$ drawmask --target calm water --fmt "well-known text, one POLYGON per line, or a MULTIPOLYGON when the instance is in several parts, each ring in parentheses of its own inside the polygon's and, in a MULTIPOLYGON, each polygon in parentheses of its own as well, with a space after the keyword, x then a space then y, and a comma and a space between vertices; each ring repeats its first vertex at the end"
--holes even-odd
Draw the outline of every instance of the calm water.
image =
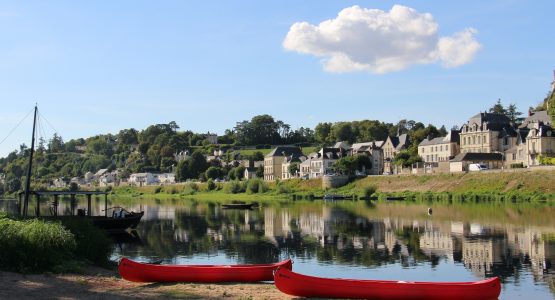
MULTIPOLYGON (((129 204, 122 200, 112 201, 136 211, 141 209, 146 212, 135 235, 120 236, 111 258, 116 260, 123 256, 145 262, 161 261, 170 264, 270 263, 289 257, 294 260, 294 270, 309 275, 350 278, 432 281, 471 281, 499 275, 503 283, 501 299, 555 299, 555 272, 552 264, 555 260, 555 208, 548 206, 492 204, 467 204, 463 205, 421 204, 396 202, 374 204, 361 201, 328 202, 312 201, 266 204, 255 210, 223 210, 218 203, 197 202, 189 200, 141 200, 141 204, 129 204), (433 208, 433 215, 427 215, 428 206, 433 208)), ((103 201, 96 201, 93 209, 98 213, 103 209, 103 201)))

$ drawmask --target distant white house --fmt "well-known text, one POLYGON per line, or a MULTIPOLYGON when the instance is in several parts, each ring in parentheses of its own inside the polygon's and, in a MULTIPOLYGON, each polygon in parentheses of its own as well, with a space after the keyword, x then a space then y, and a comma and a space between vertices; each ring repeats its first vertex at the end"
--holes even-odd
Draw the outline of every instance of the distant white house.
POLYGON ((128 184, 133 185, 143 186, 144 185, 149 185, 157 183, 156 177, 151 173, 134 173, 130 175, 128 180, 128 184))
POLYGON ((67 185, 66 181, 62 178, 57 178, 53 180, 52 185, 55 188, 65 188, 67 185))
POLYGON ((84 178, 85 183, 89 183, 93 181, 94 177, 94 175, 91 171, 85 173, 84 178))
POLYGON ((99 185, 102 186, 106 186, 110 185, 114 183, 117 177, 116 174, 118 173, 115 171, 113 172, 105 173, 98 178, 99 185))
POLYGON ((101 176, 105 175, 108 171, 108 169, 100 169, 94 174, 94 178, 98 180, 101 176))
POLYGON ((188 150, 184 150, 184 151, 179 152, 175 154, 174 155, 175 160, 178 162, 188 159, 190 156, 190 154, 188 150))
POLYGON ((163 184, 171 184, 175 183, 175 174, 173 173, 163 173, 161 174, 152 174, 158 179, 158 183, 163 184))

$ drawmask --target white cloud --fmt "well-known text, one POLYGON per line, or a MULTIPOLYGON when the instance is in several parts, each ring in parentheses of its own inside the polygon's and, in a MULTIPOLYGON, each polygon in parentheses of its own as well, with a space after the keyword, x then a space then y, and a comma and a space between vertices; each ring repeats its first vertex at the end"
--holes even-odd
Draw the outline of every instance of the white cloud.
POLYGON ((356 6, 343 9, 335 19, 323 21, 317 26, 304 22, 298 22, 292 25, 283 42, 283 47, 288 50, 323 57, 324 70, 334 72, 367 71, 377 73, 383 73, 401 70, 416 64, 427 64, 439 62, 446 67, 454 67, 468 63, 472 60, 481 46, 475 39, 476 30, 471 28, 466 29, 449 37, 438 37, 438 26, 430 13, 420 13, 411 8, 395 4, 388 13, 377 9, 367 9, 356 6))

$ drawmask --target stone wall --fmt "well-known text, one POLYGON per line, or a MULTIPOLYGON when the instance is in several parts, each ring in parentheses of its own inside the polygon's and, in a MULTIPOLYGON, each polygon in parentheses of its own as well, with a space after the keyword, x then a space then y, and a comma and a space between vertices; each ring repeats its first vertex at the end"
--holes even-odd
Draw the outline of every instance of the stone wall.
POLYGON ((343 186, 347 184, 349 180, 349 176, 342 175, 328 176, 326 175, 322 177, 322 188, 324 189, 333 188, 337 188, 343 186))

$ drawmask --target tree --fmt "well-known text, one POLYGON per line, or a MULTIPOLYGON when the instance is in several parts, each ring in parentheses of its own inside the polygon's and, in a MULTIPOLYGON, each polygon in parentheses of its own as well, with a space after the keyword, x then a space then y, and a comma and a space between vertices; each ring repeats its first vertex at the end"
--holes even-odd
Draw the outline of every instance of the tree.
POLYGON ((219 168, 215 167, 211 166, 213 167, 210 167, 206 170, 205 175, 207 179, 216 179, 220 177, 221 175, 222 170, 219 168))
POLYGON ((259 165, 256 170, 256 174, 255 172, 257 178, 264 178, 264 167, 263 165, 259 165))
POLYGON ((245 167, 243 166, 239 166, 235 168, 234 169, 234 173, 235 171, 234 177, 238 180, 242 180, 244 177, 245 167))
POLYGON ((335 141, 347 141, 351 143, 355 140, 355 136, 353 130, 350 123, 348 122, 341 122, 334 124, 332 127, 332 137, 333 135, 335 141))
POLYGON ((506 110, 506 115, 511 121, 512 122, 516 124, 521 124, 523 120, 524 119, 519 116, 523 115, 523 113, 518 111, 516 105, 514 104, 510 104, 508 108, 506 110))
POLYGON ((51 153, 59 153, 64 151, 64 145, 62 137, 54 133, 54 134, 51 140, 49 141, 48 146, 48 151, 51 153))
POLYGON ((294 176, 299 173, 300 168, 300 164, 298 162, 294 162, 290 164, 288 168, 288 171, 290 175, 294 176))
POLYGON ((445 125, 442 125, 439 130, 439 135, 442 136, 446 136, 448 133, 446 129, 445 125))
POLYGON ((496 103, 496 104, 489 109, 489 112, 492 113, 502 114, 504 115, 506 114, 506 110, 502 104, 501 101, 501 99, 498 99, 496 103))
POLYGON ((314 134, 316 141, 323 144, 328 142, 331 134, 332 123, 320 123, 315 127, 314 134))
POLYGON ((552 121, 552 124, 555 124, 555 93, 552 93, 551 96, 547 102, 548 113, 551 117, 552 121))

